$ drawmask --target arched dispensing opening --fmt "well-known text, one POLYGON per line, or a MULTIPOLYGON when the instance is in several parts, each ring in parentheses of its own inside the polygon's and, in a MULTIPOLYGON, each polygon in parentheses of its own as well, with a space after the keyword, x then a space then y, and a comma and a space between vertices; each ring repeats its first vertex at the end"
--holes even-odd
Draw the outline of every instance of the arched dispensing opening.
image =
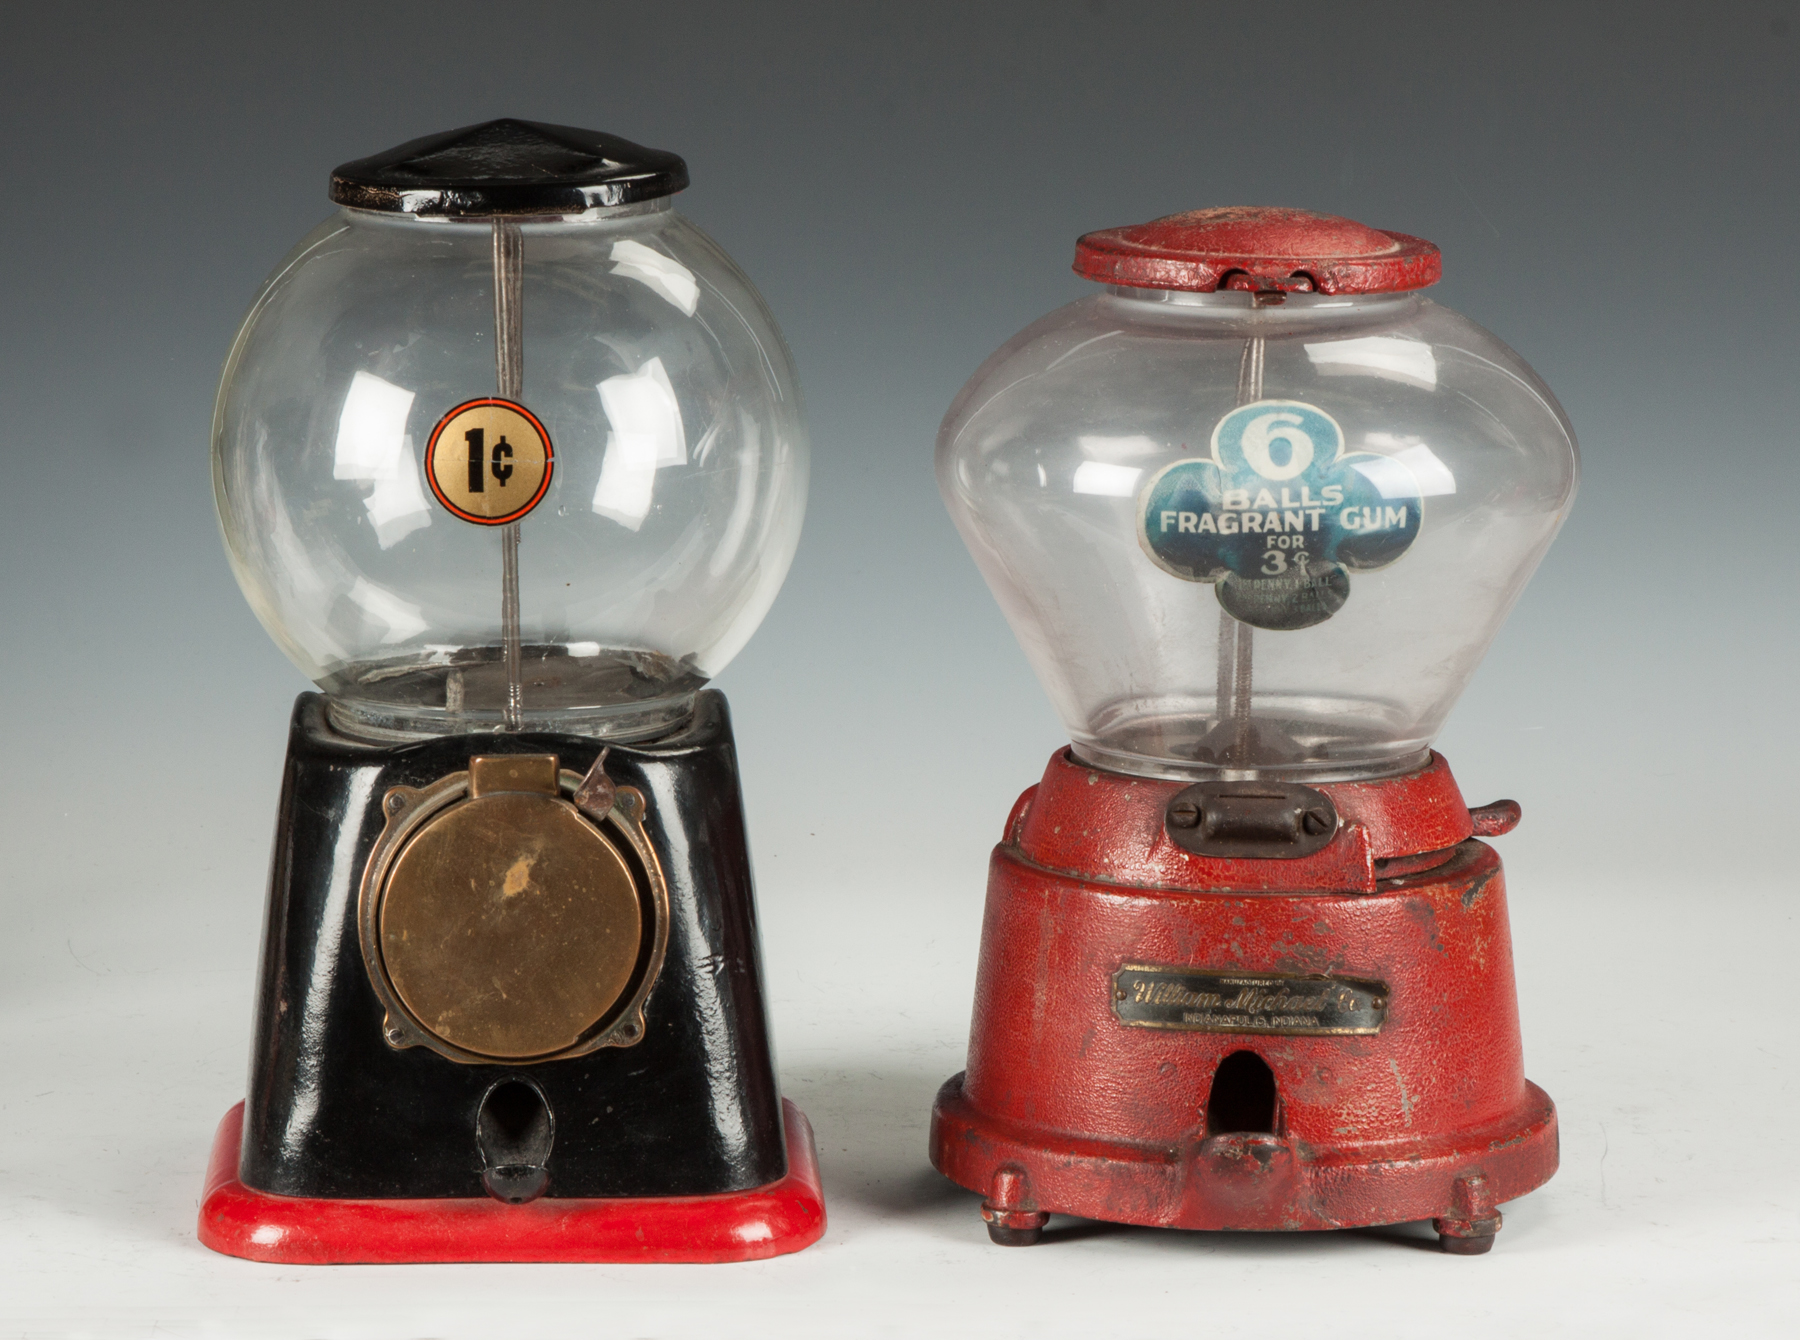
POLYGON ((1225 1057, 1215 1073, 1206 1109, 1206 1129, 1208 1134, 1274 1134, 1278 1115, 1278 1093, 1273 1072, 1261 1057, 1251 1051, 1237 1051, 1225 1057))
POLYGON ((553 1142, 553 1118, 545 1098, 534 1084, 519 1080, 506 1080, 489 1090, 478 1112, 476 1126, 477 1143, 484 1163, 483 1185, 494 1198, 513 1204, 525 1203, 543 1194, 548 1184, 547 1164, 553 1142))

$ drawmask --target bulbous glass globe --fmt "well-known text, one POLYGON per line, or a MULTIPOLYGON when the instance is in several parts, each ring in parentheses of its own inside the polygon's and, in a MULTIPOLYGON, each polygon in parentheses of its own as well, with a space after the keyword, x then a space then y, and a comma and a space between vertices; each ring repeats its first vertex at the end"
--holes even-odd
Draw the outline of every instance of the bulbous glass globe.
POLYGON ((1262 775, 1312 781, 1380 775, 1416 767, 1566 515, 1577 483, 1577 446, 1562 408, 1531 368, 1489 332, 1416 293, 1265 297, 1113 286, 1050 314, 1005 344, 976 374, 952 404, 937 442, 938 481, 950 511, 1085 762, 1152 776, 1262 775))
MULTIPOLYGON (((524 728, 642 738, 684 718, 696 691, 739 651, 768 610, 795 552, 805 503, 808 451, 793 365, 772 317, 746 277, 711 240, 660 200, 522 221, 522 380, 517 396, 552 440, 555 468, 545 496, 518 524, 524 728)), ((501 591, 503 529, 463 521, 436 498, 421 456, 447 411, 496 390, 495 231, 488 219, 432 218, 345 208, 316 228, 274 272, 247 315, 225 367, 213 424, 213 470, 218 511, 234 572, 258 617, 287 655, 327 694, 338 726, 366 735, 496 729, 506 698, 501 591)))

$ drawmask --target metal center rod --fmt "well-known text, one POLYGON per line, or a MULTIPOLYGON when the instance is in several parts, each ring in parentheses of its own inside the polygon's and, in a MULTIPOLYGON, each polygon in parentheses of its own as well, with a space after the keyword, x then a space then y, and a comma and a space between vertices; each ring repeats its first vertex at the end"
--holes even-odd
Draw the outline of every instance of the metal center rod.
MULTIPOLYGON (((1221 607, 1220 612, 1216 698, 1217 710, 1222 717, 1228 711, 1233 728, 1230 761, 1242 769, 1251 763, 1251 709, 1253 685, 1253 627, 1237 620, 1221 607)), ((1265 340, 1259 336, 1246 341, 1240 363, 1236 402, 1240 406, 1261 400, 1264 376, 1265 340)))
MULTIPOLYGON (((522 309, 523 235, 519 224, 496 218, 493 223, 493 252, 497 396, 516 402, 521 399, 523 374, 522 309)), ((501 624, 506 678, 506 697, 503 709, 503 729, 517 732, 523 725, 522 676, 518 555, 520 542, 520 523, 514 522, 501 528, 502 568, 501 624)))

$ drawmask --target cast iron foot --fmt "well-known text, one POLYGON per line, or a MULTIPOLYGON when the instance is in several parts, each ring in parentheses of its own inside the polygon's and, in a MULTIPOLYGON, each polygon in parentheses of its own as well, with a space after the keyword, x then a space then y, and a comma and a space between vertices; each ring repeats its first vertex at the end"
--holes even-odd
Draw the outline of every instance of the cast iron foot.
POLYGON ((988 1227, 990 1238, 995 1244, 1010 1247, 1026 1247, 1038 1243, 1049 1216, 1047 1212, 1039 1211, 1031 1199, 1024 1171, 1015 1164, 1006 1164, 997 1169, 992 1180, 989 1195, 982 1205, 981 1214, 988 1227))
POLYGON ((1029 1219, 1037 1221, 1028 1226, 1014 1227, 1002 1223, 997 1219, 989 1219, 987 1225, 990 1238, 994 1244, 1009 1247, 1027 1247, 1038 1243, 1042 1235, 1044 1222, 1048 1220, 1048 1214, 1012 1215, 1006 1218, 1029 1219))
POLYGON ((1458 1178, 1453 1189, 1453 1212, 1450 1216, 1434 1218, 1433 1227, 1438 1232, 1440 1249, 1448 1254, 1477 1255, 1490 1251, 1502 1223, 1502 1216, 1490 1198, 1487 1180, 1482 1174, 1471 1174, 1458 1178))
POLYGON ((1492 1249, 1499 1225, 1499 1216, 1491 1220, 1479 1221, 1473 1226, 1466 1221, 1435 1219, 1432 1224, 1438 1233, 1440 1249, 1447 1254, 1468 1255, 1484 1254, 1492 1249))

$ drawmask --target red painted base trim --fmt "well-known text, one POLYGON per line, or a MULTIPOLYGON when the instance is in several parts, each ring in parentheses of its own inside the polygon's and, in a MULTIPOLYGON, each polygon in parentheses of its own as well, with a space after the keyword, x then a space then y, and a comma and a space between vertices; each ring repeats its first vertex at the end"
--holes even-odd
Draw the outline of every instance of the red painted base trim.
POLYGON ((780 1181, 744 1192, 687 1197, 561 1200, 549 1197, 515 1207, 490 1199, 321 1199, 278 1196, 246 1188, 236 1179, 244 1104, 234 1106, 220 1123, 213 1148, 198 1225, 200 1242, 223 1254, 280 1264, 378 1264, 467 1262, 708 1263, 764 1259, 801 1250, 823 1236, 826 1220, 812 1129, 796 1105, 783 1099, 789 1173, 780 1181))

